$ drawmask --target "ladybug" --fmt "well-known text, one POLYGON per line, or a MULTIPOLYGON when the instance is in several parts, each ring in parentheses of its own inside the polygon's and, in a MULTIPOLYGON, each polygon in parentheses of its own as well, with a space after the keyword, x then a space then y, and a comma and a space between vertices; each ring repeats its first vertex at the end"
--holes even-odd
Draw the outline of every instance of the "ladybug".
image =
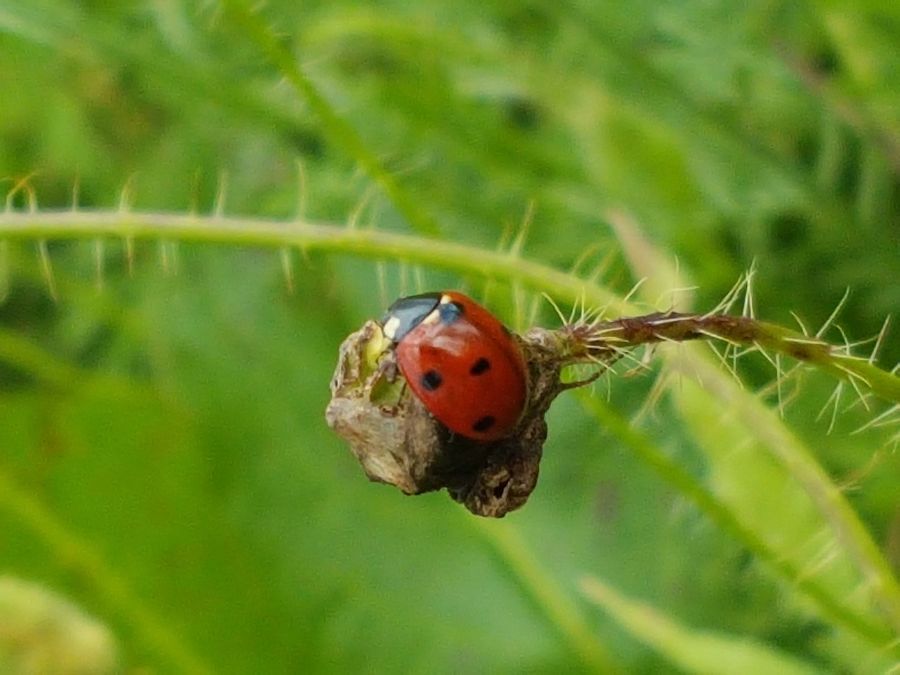
POLYGON ((409 386, 435 418, 453 432, 476 441, 495 441, 508 435, 516 426, 525 405, 527 389, 526 367, 520 348, 506 327, 485 308, 470 298, 458 292, 446 291, 409 296, 399 299, 390 306, 381 321, 382 333, 391 341, 398 365, 409 386))

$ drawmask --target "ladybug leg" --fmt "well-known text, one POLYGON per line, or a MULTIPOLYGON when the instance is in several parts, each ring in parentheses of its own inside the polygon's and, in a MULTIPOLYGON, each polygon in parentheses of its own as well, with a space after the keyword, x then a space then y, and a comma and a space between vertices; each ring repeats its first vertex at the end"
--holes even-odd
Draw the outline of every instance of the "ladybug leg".
MULTIPOLYGON (((404 398, 408 385, 406 381, 402 376, 396 361, 394 358, 383 358, 378 364, 376 369, 369 378, 367 388, 370 392, 377 389, 381 389, 386 385, 390 386, 395 384, 399 378, 400 381, 399 391, 390 397, 398 402, 404 398)), ((396 404, 382 403, 378 407, 384 412, 391 415, 395 415, 400 407, 396 404)))
POLYGON ((382 380, 386 380, 389 384, 393 384, 400 375, 399 368, 393 352, 389 349, 385 349, 378 357, 376 367, 371 373, 368 380, 371 384, 382 380))
POLYGON ((395 382, 400 375, 399 368, 395 360, 391 358, 387 358, 380 361, 375 374, 379 378, 385 378, 390 383, 395 382))

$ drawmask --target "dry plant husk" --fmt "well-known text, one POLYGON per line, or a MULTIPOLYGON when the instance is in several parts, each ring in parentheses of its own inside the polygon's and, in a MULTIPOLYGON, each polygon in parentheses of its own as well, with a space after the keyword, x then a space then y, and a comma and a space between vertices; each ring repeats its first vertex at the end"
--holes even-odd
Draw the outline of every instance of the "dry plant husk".
POLYGON ((555 396, 574 385, 560 381, 561 370, 569 361, 561 356, 561 332, 534 327, 521 336, 514 335, 526 360, 528 376, 528 396, 523 413, 515 429, 506 438, 492 442, 477 442, 451 432, 433 417, 408 387, 403 386, 392 350, 383 348, 384 340, 378 323, 369 321, 359 330, 348 336, 340 347, 338 363, 331 384, 332 397, 326 412, 327 423, 345 439, 370 480, 394 485, 409 496, 446 488, 451 497, 479 516, 500 517, 522 506, 536 487, 547 427, 544 417, 555 396), (391 380, 401 380, 394 399, 384 393, 393 386, 391 380))

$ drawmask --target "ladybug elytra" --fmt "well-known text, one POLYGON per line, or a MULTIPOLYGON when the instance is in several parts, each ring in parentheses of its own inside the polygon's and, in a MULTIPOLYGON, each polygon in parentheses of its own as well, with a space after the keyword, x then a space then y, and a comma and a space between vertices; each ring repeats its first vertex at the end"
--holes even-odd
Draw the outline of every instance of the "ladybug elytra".
POLYGON ((520 348, 506 327, 484 307, 460 292, 446 291, 404 297, 393 303, 381 320, 382 332, 392 343, 398 365, 409 386, 434 417, 454 433, 479 441, 494 441, 507 436, 516 426, 525 405, 527 390, 526 367, 520 348))

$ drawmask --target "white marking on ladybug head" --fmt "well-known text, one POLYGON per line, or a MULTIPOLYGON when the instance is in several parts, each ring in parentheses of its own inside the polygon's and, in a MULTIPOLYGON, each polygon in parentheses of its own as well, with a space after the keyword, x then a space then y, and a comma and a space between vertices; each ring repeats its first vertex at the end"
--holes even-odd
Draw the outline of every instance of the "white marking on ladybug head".
POLYGON ((443 294, 440 299, 439 305, 440 304, 448 304, 454 301, 452 299, 448 294, 443 294))
POLYGON ((439 310, 435 309, 424 318, 421 323, 428 325, 434 324, 440 322, 440 314, 439 310))
POLYGON ((383 334, 389 339, 393 340, 399 326, 400 322, 399 318, 395 316, 391 316, 385 323, 382 329, 383 334))

